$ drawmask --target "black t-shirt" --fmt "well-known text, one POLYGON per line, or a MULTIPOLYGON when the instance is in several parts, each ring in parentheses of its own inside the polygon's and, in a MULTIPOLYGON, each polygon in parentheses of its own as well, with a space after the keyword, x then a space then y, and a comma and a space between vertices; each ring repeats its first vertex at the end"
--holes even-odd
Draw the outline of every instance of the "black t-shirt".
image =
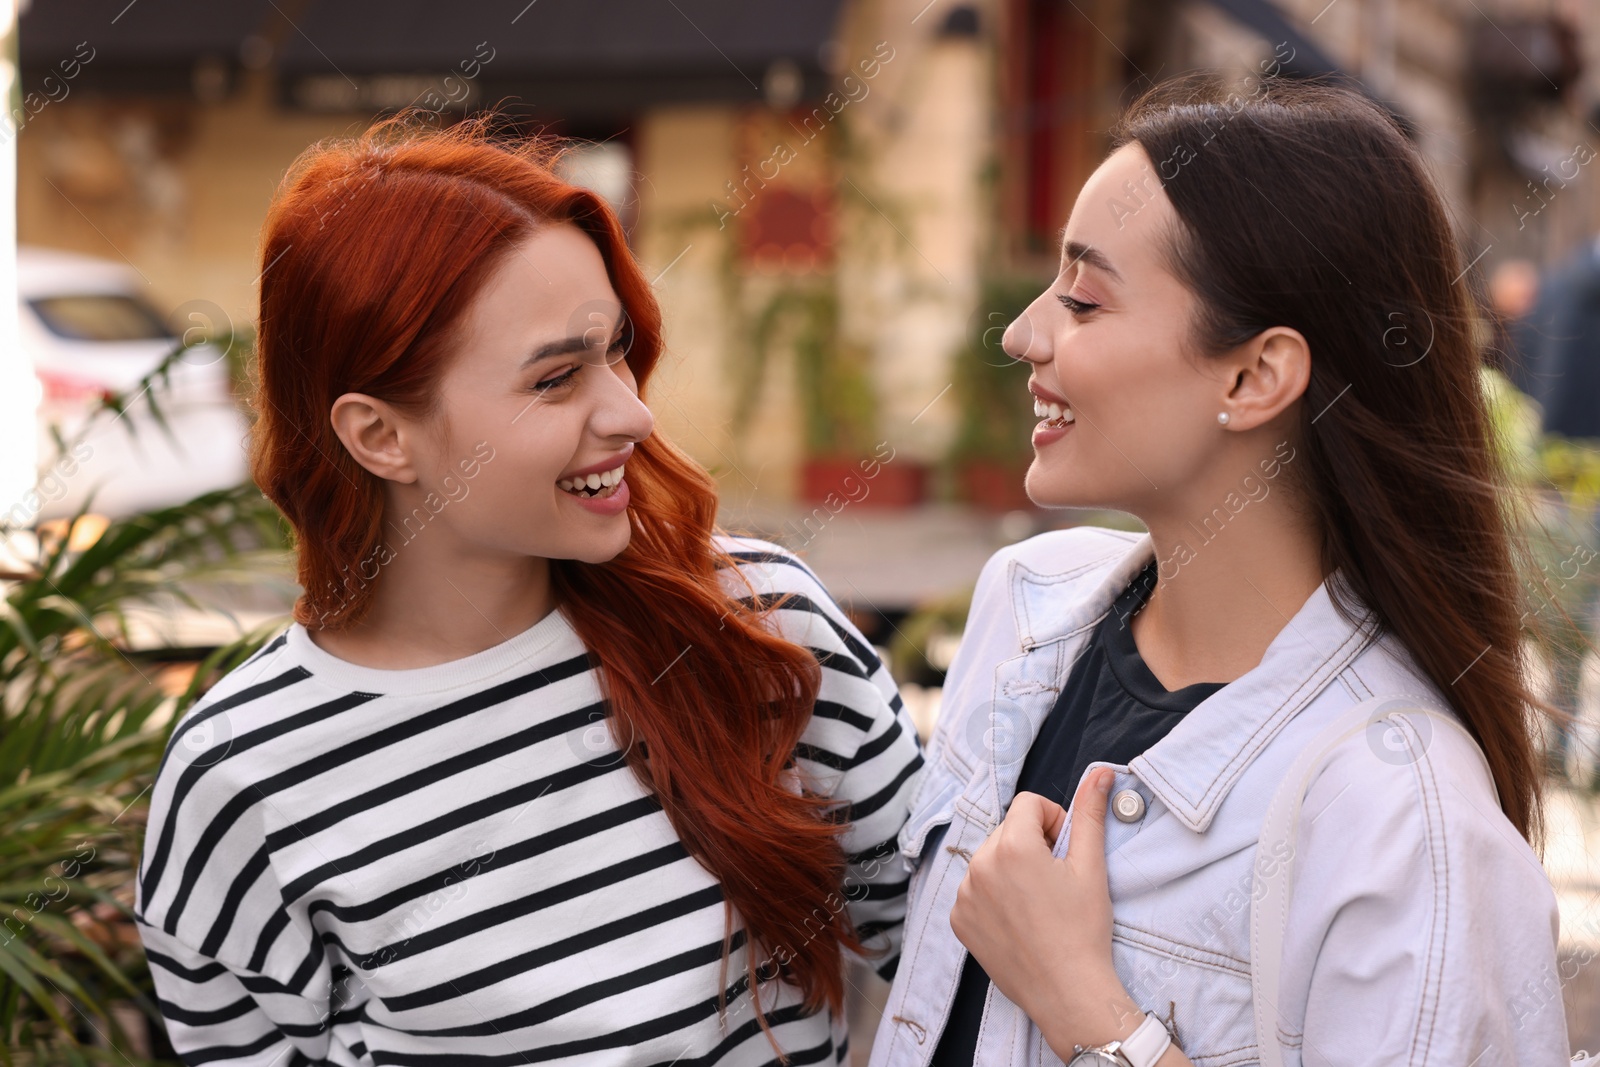
MULTIPOLYGON (((1156 565, 1153 561, 1124 591, 1095 631, 1073 666, 1050 713, 1046 717, 1023 762, 1016 792, 1032 791, 1067 807, 1088 764, 1097 760, 1125 765, 1160 739, 1190 710, 1226 683, 1199 683, 1168 692, 1144 663, 1133 640, 1130 625, 1134 614, 1143 606, 1156 582, 1156 565)), ((953 1006, 931 1062, 932 1067, 971 1067, 990 979, 976 960, 967 953, 953 1006)))

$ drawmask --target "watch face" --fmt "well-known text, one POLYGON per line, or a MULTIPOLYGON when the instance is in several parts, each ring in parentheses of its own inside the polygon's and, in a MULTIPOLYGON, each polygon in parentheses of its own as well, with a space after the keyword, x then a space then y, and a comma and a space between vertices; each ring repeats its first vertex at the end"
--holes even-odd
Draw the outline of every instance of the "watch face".
POLYGON ((1089 1049, 1077 1054, 1066 1067, 1126 1067, 1128 1061, 1110 1053, 1095 1049, 1089 1049))

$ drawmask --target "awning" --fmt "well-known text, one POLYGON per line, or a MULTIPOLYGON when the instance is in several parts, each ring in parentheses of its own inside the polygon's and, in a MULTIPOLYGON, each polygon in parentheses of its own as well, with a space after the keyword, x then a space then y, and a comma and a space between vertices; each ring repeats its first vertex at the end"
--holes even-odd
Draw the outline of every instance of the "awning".
POLYGON ((219 90, 238 68, 243 44, 274 14, 268 0, 36 0, 21 14, 18 39, 23 91, 58 97, 81 91, 117 93, 193 93, 206 91, 206 79, 219 90), (46 76, 57 80, 47 85, 46 76))
POLYGON ((1289 59, 1282 61, 1283 71, 1293 77, 1302 77, 1343 73, 1331 57, 1297 28, 1271 0, 1209 0, 1212 4, 1264 38, 1275 47, 1283 43, 1291 50, 1289 59))
POLYGON ((34 0, 19 22, 24 91, 39 91, 46 76, 72 70, 68 93, 82 89, 128 95, 172 93, 218 97, 232 87, 242 64, 276 67, 284 104, 300 109, 369 112, 416 102, 432 90, 473 106, 506 103, 565 118, 624 117, 653 104, 698 101, 757 101, 768 98, 816 99, 829 87, 827 55, 843 0, 792 0, 776 5, 733 0, 488 0, 443 6, 435 0, 112 0, 34 0))
POLYGON ((1277 49, 1280 44, 1287 46, 1288 58, 1279 60, 1283 74, 1295 78, 1319 78, 1339 83, 1364 93, 1385 109, 1407 135, 1414 139, 1418 131, 1414 121, 1394 105, 1380 97, 1361 79, 1346 71, 1320 46, 1303 33, 1283 12, 1273 0, 1209 0, 1213 5, 1265 39, 1277 49))
POLYGON ((799 98, 821 96, 827 81, 825 52, 834 35, 842 0, 791 0, 780 5, 727 0, 493 0, 441 9, 436 0, 389 0, 378 18, 368 0, 313 0, 278 59, 285 104, 303 108, 365 111, 411 101, 431 84, 449 94, 469 92, 472 106, 512 103, 541 112, 579 118, 624 115, 653 104, 694 101, 759 101, 775 78, 779 89, 799 98))

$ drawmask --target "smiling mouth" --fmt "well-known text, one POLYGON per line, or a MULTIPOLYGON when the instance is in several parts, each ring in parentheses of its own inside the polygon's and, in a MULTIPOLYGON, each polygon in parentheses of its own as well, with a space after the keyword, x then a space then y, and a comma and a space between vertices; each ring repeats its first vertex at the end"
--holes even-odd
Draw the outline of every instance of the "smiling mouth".
POLYGON ((1072 408, 1034 397, 1034 411, 1035 415, 1045 420, 1044 425, 1053 428, 1060 428, 1071 424, 1076 420, 1072 408))
POLYGON ((558 488, 573 495, 588 498, 605 498, 614 494, 623 479, 625 468, 624 464, 608 471, 570 479, 562 479, 557 482, 558 488))

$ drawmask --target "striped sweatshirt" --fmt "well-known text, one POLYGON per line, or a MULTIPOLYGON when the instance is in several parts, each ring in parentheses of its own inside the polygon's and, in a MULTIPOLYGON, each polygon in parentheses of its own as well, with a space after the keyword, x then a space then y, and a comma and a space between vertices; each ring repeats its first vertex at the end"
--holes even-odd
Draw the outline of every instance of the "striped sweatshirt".
MULTIPOLYGON (((736 915, 731 957, 723 975, 724 899, 720 884, 686 851, 654 796, 642 787, 612 740, 600 684, 578 636, 560 609, 505 642, 466 658, 408 671, 365 668, 329 655, 296 623, 212 688, 177 727, 154 785, 135 909, 170 1038, 186 1064, 611 1065, 768 1064, 775 1054, 753 1011, 744 932, 736 915)), ((770 617, 778 633, 811 650, 823 669, 820 694, 794 760, 848 816, 846 879, 830 908, 847 908, 885 980, 897 966, 908 876, 895 844, 923 765, 918 737, 885 666, 804 563, 772 543, 718 535, 761 597, 797 594, 770 617)), ((848 1022, 827 1009, 807 1015, 797 988, 776 977, 760 986, 767 1023, 793 1064, 845 1062, 848 1022)), ((725 571, 724 588, 741 600, 750 592, 725 571)))

